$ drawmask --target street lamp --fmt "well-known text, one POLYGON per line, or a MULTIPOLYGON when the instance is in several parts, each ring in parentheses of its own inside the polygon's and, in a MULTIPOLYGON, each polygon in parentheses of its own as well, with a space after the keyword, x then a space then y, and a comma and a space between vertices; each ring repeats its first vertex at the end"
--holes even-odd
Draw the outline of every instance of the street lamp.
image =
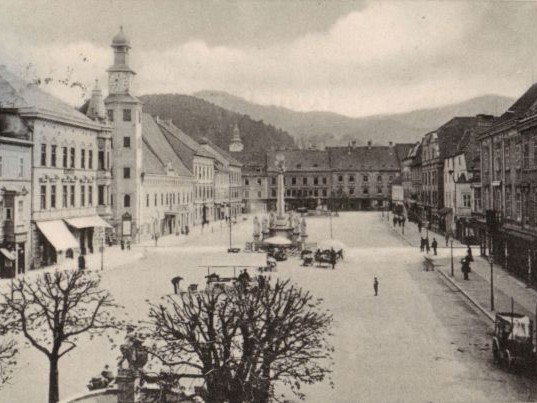
POLYGON ((454 277, 454 267, 453 250, 453 239, 451 239, 451 277, 454 277))
POLYGON ((454 175, 454 170, 449 170, 448 172, 452 178, 454 183, 454 187, 453 206, 453 219, 451 225, 452 237, 454 236, 455 232, 453 227, 455 226, 456 212, 457 214, 456 208, 457 210, 456 201, 456 181, 454 175))
POLYGON ((493 268, 494 260, 492 254, 490 257, 489 255, 490 273, 490 301, 491 311, 494 311, 494 288, 493 283, 494 285, 493 274, 493 268))

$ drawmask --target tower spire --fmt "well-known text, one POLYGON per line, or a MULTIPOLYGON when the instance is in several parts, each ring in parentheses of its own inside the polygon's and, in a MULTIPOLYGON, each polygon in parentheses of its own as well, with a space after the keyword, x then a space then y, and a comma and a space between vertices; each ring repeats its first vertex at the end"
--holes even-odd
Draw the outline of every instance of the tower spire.
POLYGON ((238 125, 238 123, 235 123, 233 130, 233 132, 231 142, 229 146, 229 151, 232 152, 241 152, 244 148, 240 135, 240 131, 238 125))

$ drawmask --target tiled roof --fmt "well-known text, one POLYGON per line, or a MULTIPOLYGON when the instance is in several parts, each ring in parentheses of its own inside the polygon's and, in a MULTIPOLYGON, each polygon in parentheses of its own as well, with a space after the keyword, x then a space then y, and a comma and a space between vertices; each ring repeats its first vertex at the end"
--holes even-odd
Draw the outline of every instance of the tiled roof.
POLYGON ((319 150, 281 150, 277 151, 269 151, 267 154, 267 166, 268 170, 276 170, 276 154, 281 153, 285 158, 285 166, 287 171, 302 170, 302 171, 307 170, 313 171, 330 169, 329 157, 327 152, 319 150))
POLYGON ((208 145, 209 149, 214 151, 212 154, 218 159, 223 163, 225 163, 236 166, 242 166, 242 163, 233 157, 227 152, 206 138, 204 138, 200 141, 200 145, 202 142, 208 145))
POLYGON ((396 143, 395 146, 396 155, 398 159, 399 163, 401 163, 406 157, 415 144, 413 143, 396 143))
POLYGON ((173 142, 172 146, 176 152, 181 151, 180 156, 182 160, 183 158, 182 154, 190 154, 191 158, 195 155, 204 157, 213 158, 212 154, 206 150, 195 140, 186 134, 180 129, 176 127, 173 123, 161 120, 163 119, 155 118, 156 122, 163 130, 167 138, 171 137, 175 138, 176 141, 173 142))
POLYGON ((349 169, 360 170, 399 170, 399 162, 394 147, 386 146, 362 146, 360 147, 331 147, 327 148, 330 158, 332 169, 339 170, 345 170, 349 169))
POLYGON ((27 108, 34 109, 38 112, 49 114, 60 119, 66 119, 82 125, 93 127, 97 124, 75 108, 62 101, 50 94, 42 90, 35 85, 26 82, 10 72, 4 66, 0 66, 0 107, 7 108, 27 108))
POLYGON ((476 129, 479 117, 455 117, 436 130, 438 141, 440 157, 442 159, 448 158, 450 156, 457 150, 461 141, 467 132, 476 129))
POLYGON ((409 165, 413 167, 421 165, 422 159, 422 144, 423 143, 419 142, 415 151, 415 155, 411 164, 409 165))
POLYGON ((521 118, 529 114, 536 112, 537 106, 537 83, 535 83, 519 98, 515 102, 504 114, 499 117, 498 123, 502 123, 510 120, 515 119, 521 118))
MULTIPOLYGON (((167 170, 167 165, 171 163, 171 165, 176 175, 185 176, 191 175, 191 172, 185 165, 171 147, 167 139, 151 115, 147 114, 143 114, 142 125, 142 136, 148 147, 148 148, 152 150, 157 158, 162 164, 164 174, 167 170)), ((144 153, 144 164, 146 162, 144 153)), ((153 162, 151 162, 151 166, 153 166, 153 162)))

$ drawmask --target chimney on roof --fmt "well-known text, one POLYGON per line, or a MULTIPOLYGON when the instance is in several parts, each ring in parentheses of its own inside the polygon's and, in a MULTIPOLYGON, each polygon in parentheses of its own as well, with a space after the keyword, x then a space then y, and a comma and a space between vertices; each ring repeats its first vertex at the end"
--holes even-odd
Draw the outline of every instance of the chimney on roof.
POLYGON ((354 139, 352 142, 351 140, 351 145, 352 149, 355 149, 356 147, 356 142, 354 139))
POLYGON ((389 141, 389 147, 393 147, 393 142, 391 141, 389 141))
POLYGON ((367 143, 368 149, 371 149, 372 142, 370 139, 367 143))

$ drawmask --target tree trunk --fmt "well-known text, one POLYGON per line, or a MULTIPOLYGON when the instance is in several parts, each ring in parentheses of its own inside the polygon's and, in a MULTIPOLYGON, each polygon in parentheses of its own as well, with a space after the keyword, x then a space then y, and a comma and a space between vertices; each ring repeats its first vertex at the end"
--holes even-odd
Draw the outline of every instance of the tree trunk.
POLYGON ((58 358, 54 357, 55 358, 50 358, 49 385, 49 403, 57 403, 59 400, 59 391, 58 358))

